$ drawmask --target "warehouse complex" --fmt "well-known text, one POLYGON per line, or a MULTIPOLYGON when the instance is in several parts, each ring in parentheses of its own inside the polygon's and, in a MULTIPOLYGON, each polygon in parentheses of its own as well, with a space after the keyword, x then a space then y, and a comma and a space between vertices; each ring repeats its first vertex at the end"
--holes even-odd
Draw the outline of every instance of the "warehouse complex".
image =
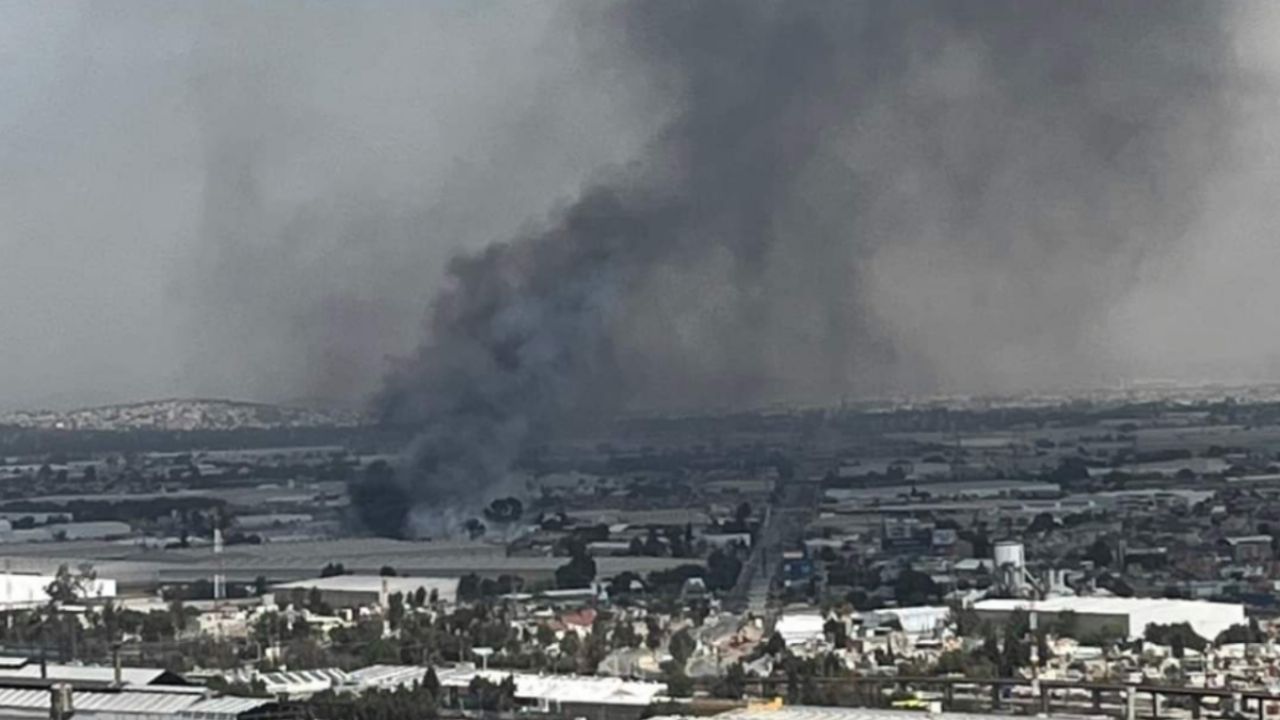
POLYGON ((1188 623, 1200 636, 1211 640, 1230 626, 1246 623, 1245 608, 1242 604, 1159 598, 1129 598, 1094 596, 1060 596, 1039 600, 1009 599, 987 599, 975 603, 973 608, 982 620, 997 624, 1002 623, 1015 611, 1024 611, 1035 616, 1041 628, 1067 620, 1075 623, 1075 632, 1081 635, 1106 634, 1129 638, 1141 637, 1149 624, 1171 624, 1188 623))

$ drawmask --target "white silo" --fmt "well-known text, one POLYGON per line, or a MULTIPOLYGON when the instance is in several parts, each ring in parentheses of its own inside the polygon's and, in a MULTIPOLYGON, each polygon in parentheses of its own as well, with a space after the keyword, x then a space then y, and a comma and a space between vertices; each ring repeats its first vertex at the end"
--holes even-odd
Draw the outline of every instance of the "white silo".
POLYGON ((1022 596, 1026 588, 1025 549, 1021 542, 1011 541, 1002 541, 996 543, 993 550, 993 558, 999 583, 1000 591, 1005 594, 1015 596, 1022 596))
POLYGON ((1025 550, 1024 546, 1021 542, 1013 541, 999 541, 994 546, 994 562, 997 567, 1003 567, 1010 564, 1020 570, 1025 569, 1025 550))

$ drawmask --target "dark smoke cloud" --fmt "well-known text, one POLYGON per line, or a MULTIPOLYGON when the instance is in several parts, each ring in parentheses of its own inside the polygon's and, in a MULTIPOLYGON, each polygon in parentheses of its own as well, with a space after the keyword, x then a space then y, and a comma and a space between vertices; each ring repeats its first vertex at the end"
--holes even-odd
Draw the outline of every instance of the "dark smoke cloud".
POLYGON ((1093 337, 1143 261, 1187 233, 1206 179, 1228 148, 1233 83, 1227 9, 1204 2, 648 2, 584 8, 584 32, 611 50, 601 62, 644 69, 654 101, 668 104, 672 120, 629 166, 610 172, 538 230, 456 260, 431 312, 427 341, 393 372, 377 402, 385 419, 422 427, 398 480, 404 511, 376 518, 381 531, 431 532, 452 513, 505 490, 520 450, 573 422, 604 418, 624 408, 746 405, 780 399, 831 400, 848 393, 1023 387, 1034 379, 1090 383, 1105 364, 1093 337))

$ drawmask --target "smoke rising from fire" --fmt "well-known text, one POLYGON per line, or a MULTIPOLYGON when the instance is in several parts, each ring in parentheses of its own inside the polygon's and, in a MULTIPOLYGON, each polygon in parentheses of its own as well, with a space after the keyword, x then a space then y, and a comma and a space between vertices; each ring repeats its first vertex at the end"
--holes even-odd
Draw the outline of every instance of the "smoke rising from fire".
POLYGON ((1102 331, 1139 269, 1192 231, 1207 180, 1230 153, 1238 77, 1227 9, 1200 2, 804 2, 713 2, 635 3, 583 10, 585 31, 607 39, 609 61, 642 68, 654 99, 670 108, 669 121, 628 165, 608 171, 537 229, 456 260, 433 306, 423 347, 397 365, 376 403, 384 419, 422 428, 394 484, 400 512, 377 517, 383 532, 431 532, 449 510, 476 504, 504 488, 520 451, 570 422, 606 418, 623 408, 745 405, 775 399, 833 400, 840 394, 885 394, 904 390, 1013 389, 1050 376, 1062 383, 1097 383, 1114 361, 1102 331))
POLYGON ((377 391, 380 412, 423 431, 406 467, 357 494, 398 501, 371 526, 398 533, 411 506, 429 527, 444 507, 466 508, 499 491, 519 450, 565 427, 627 409, 711 409, 909 393, 982 393, 1108 385, 1145 376, 1189 381, 1275 379, 1280 368, 1275 197, 1279 194, 1280 10, 1274 2, 1205 3, 1172 0, 776 2, 315 3, 307 0, 105 3, 17 1, 0 6, 0 342, 0 407, 62 406, 192 395, 280 401, 314 398, 360 403, 377 391))

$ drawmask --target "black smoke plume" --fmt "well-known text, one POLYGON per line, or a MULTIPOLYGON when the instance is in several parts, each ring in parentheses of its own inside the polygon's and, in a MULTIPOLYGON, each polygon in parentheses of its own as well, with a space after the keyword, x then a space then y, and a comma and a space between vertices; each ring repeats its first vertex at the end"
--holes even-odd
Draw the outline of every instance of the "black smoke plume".
POLYGON ((652 83, 641 91, 670 106, 670 122, 632 165, 610 171, 540 230, 453 261, 449 286, 435 301, 422 349, 395 369, 376 402, 384 419, 422 428, 394 479, 356 494, 357 506, 381 508, 364 516, 379 532, 428 534, 502 490, 522 449, 569 422, 606 417, 622 408, 739 405, 778 399, 831 400, 850 394, 946 388, 951 381, 1002 382, 979 374, 1000 361, 959 338, 944 363, 933 340, 957 329, 916 326, 913 304, 934 301, 937 283, 965 283, 976 335, 995 337, 1018 358, 1075 368, 1091 368, 1086 335, 1142 257, 1185 230, 1204 171, 1220 152, 1229 118, 1225 9, 1217 3, 1132 1, 753 2, 696 2, 638 2, 583 10, 583 32, 599 34, 603 63, 640 63, 652 83))

